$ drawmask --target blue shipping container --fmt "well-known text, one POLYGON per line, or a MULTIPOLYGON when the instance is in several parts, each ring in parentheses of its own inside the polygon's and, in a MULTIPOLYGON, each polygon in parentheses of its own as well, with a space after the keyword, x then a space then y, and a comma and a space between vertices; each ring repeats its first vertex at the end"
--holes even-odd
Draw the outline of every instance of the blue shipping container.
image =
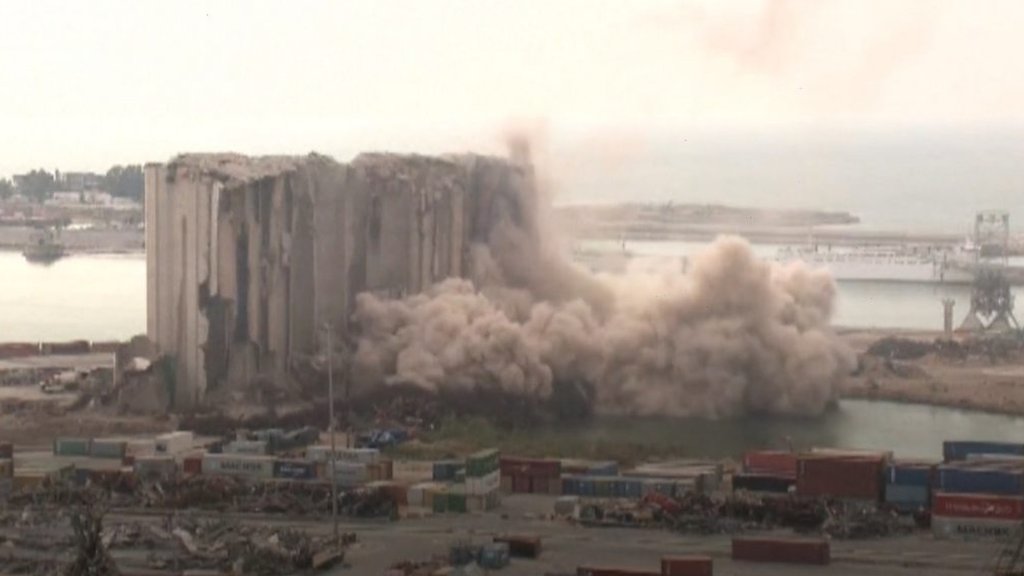
POLYGON ((596 485, 594 478, 580 477, 578 480, 579 493, 578 491, 578 496, 596 496, 596 485))
POLYGON ((934 467, 919 464, 907 465, 901 465, 897 463, 886 466, 885 477, 887 484, 912 486, 923 486, 927 487, 931 486, 933 479, 934 467))
POLYGON ((633 499, 642 497, 644 484, 641 479, 621 478, 616 482, 615 495, 620 498, 629 498, 633 499))
POLYGON ((562 476, 562 495, 580 495, 580 480, 573 476, 562 476))
POLYGON ((433 464, 432 479, 435 481, 454 481, 458 472, 464 469, 465 465, 464 461, 447 460, 445 461, 438 461, 433 464))
POLYGON ((619 476, 619 470, 618 463, 614 461, 607 461, 605 462, 595 462, 587 469, 586 474, 593 476, 619 476))
POLYGON ((317 470, 315 462, 301 461, 291 461, 279 460, 274 462, 274 478, 302 480, 310 480, 315 479, 317 470))
POLYGON ((1024 455, 1024 444, 1019 443, 976 441, 945 441, 943 444, 943 457, 946 462, 966 460, 969 455, 976 454, 1002 454, 1019 456, 1024 455))
POLYGON ((895 484, 887 484, 885 488, 885 502, 893 506, 900 512, 914 512, 920 509, 930 509, 930 488, 926 486, 905 485, 895 484))
POLYGON ((1024 473, 1020 470, 988 468, 961 468, 953 466, 940 466, 937 473, 936 486, 939 491, 961 493, 983 493, 1005 495, 1024 495, 1024 473))

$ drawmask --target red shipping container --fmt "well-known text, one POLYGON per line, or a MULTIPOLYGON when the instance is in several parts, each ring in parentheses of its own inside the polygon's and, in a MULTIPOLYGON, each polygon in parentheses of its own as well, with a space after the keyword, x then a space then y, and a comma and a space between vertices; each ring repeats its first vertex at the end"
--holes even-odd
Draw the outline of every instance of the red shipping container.
POLYGON ((202 456, 186 456, 183 461, 183 472, 187 475, 199 475, 202 471, 202 456))
POLYGON ((671 556, 663 557, 661 561, 661 572, 662 576, 713 576, 713 562, 711 558, 707 556, 699 556, 691 555, 689 556, 671 556))
POLYGON ((797 455, 790 452, 765 450, 748 452, 744 455, 743 464, 745 472, 796 478, 797 474, 797 455))
POLYGON ((938 492, 933 495, 932 512, 934 516, 987 519, 1024 520, 1024 497, 1018 497, 976 494, 957 494, 938 492))
POLYGON ((524 475, 518 474, 513 476, 513 482, 512 493, 530 493, 532 488, 531 483, 531 477, 524 475))
POLYGON ((520 475, 553 477, 561 475, 561 462, 557 460, 502 457, 500 460, 500 469, 502 475, 520 475))
POLYGON ((828 455, 804 454, 799 457, 796 490, 798 495, 813 497, 828 497, 879 501, 883 494, 883 476, 885 460, 879 457, 859 457, 828 455))
POLYGON ((639 569, 604 567, 582 566, 577 567, 577 576, 661 576, 660 572, 639 569))
POLYGON ((732 556, 733 560, 764 562, 771 562, 822 565, 827 565, 830 561, 830 549, 829 542, 824 540, 808 540, 757 538, 732 538, 732 556))
POLYGON ((493 538, 493 542, 498 543, 507 543, 509 546, 509 553, 513 557, 539 558, 542 548, 542 542, 540 538, 535 536, 507 535, 505 536, 497 536, 493 538))

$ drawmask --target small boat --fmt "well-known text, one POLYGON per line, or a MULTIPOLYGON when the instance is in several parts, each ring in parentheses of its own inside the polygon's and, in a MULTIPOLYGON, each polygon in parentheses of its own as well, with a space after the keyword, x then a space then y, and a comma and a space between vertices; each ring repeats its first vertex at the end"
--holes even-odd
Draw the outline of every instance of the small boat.
POLYGON ((23 251, 23 255, 27 261, 35 263, 50 264, 61 258, 65 255, 65 247, 60 241, 55 230, 51 229, 44 229, 33 232, 29 242, 25 247, 23 251))

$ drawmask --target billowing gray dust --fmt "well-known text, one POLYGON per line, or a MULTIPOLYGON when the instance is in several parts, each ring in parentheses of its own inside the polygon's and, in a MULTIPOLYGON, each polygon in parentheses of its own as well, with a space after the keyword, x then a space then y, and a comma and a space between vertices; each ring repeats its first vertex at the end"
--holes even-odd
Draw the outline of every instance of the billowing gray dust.
POLYGON ((586 399, 597 413, 723 417, 753 413, 818 414, 835 400, 843 380, 856 364, 853 355, 831 330, 829 323, 836 297, 835 285, 828 273, 796 265, 783 266, 759 259, 743 239, 720 237, 683 266, 676 262, 638 262, 621 275, 595 274, 572 263, 561 251, 548 222, 549 204, 520 143, 512 151, 524 166, 516 205, 498 206, 498 218, 485 241, 473 247, 473 279, 449 279, 420 294, 402 299, 386 299, 370 294, 359 295, 354 319, 359 329, 353 372, 357 386, 411 384, 433 391, 488 387, 539 398, 549 398, 558 385, 570 384, 586 391, 586 399))

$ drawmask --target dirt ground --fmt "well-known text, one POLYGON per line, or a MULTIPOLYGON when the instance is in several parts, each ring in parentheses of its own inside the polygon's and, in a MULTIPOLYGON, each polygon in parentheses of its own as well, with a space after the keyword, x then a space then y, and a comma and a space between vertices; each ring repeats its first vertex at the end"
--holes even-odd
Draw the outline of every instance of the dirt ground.
POLYGON ((990 358, 972 355, 966 358, 945 357, 931 352, 918 359, 906 360, 889 360, 863 354, 873 343, 886 336, 893 336, 931 343, 942 335, 937 332, 922 332, 882 330, 852 330, 841 332, 842 336, 860 356, 862 369, 859 374, 850 379, 843 395, 850 398, 879 399, 973 409, 1006 414, 1024 415, 1024 355, 1019 354, 1004 358, 990 358))

